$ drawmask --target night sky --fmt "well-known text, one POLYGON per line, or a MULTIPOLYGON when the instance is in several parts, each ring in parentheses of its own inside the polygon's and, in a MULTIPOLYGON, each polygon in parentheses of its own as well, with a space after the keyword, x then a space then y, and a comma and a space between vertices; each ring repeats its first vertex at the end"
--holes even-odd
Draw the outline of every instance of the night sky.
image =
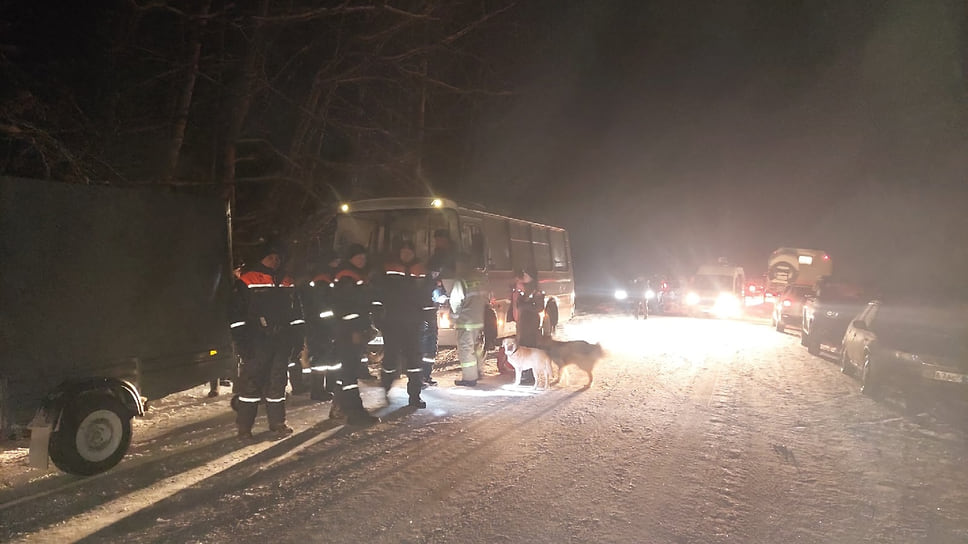
POLYGON ((763 274, 770 251, 781 246, 826 248, 835 259, 835 269, 848 277, 885 286, 906 282, 957 284, 968 262, 965 212, 968 202, 968 85, 968 19, 965 2, 781 2, 748 0, 729 2, 524 2, 522 17, 539 40, 525 52, 518 72, 523 89, 482 131, 481 142, 462 195, 570 228, 579 274, 586 286, 608 275, 668 270, 690 275, 698 262, 724 256, 748 268, 748 274, 763 274), (508 195, 501 180, 519 184, 518 194, 508 195))
MULTIPOLYGON (((386 12, 270 25, 248 115, 237 137, 225 129, 244 95, 238 84, 253 35, 244 26, 261 2, 215 0, 216 15, 202 29, 200 65, 181 155, 169 179, 216 184, 225 170, 223 148, 243 139, 234 180, 255 179, 237 208, 238 239, 255 239, 270 221, 290 229, 332 216, 336 198, 426 191, 570 229, 579 287, 596 287, 606 278, 661 272, 690 276, 698 264, 723 256, 747 268, 748 275, 764 274, 769 253, 780 246, 819 248, 830 252, 838 275, 883 287, 932 286, 964 293, 968 251, 968 4, 962 0, 733 0, 729 1, 533 0, 480 2, 414 2, 409 9, 435 8, 442 16, 432 24, 386 12), (379 58, 412 48, 414 36, 440 38, 478 18, 482 9, 501 13, 445 47, 433 43, 433 75, 470 87, 482 79, 494 94, 437 92, 429 103, 431 134, 425 146, 415 145, 414 113, 420 90, 411 74, 421 69, 411 56, 398 64, 379 58), (344 47, 351 51, 333 67, 335 106, 318 115, 327 121, 300 134, 326 134, 297 149, 294 144, 315 70, 344 47), (374 47, 372 36, 415 21, 421 25, 374 47), (427 179, 413 175, 413 158, 422 155, 427 179)), ((189 16, 200 4, 179 0, 157 3, 39 1, 32 3, 0 0, 0 80, 0 128, 16 125, 21 132, 0 130, 0 140, 13 134, 14 143, 0 148, 0 165, 19 165, 18 175, 46 175, 82 179, 85 172, 107 182, 154 180, 161 177, 193 32, 189 16), (67 148, 77 165, 62 159, 67 148)), ((367 2, 269 3, 273 15, 323 6, 367 6, 367 2)))

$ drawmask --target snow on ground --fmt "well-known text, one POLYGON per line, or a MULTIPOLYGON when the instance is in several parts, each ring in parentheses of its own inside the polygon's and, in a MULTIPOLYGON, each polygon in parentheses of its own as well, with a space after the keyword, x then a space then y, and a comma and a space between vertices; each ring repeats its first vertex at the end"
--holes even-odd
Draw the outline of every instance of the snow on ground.
POLYGON ((24 469, 25 453, 7 447, 0 468, 0 540, 167 542, 313 542, 323 540, 379 542, 968 542, 968 484, 964 409, 941 398, 927 414, 908 414, 902 394, 879 403, 860 395, 857 382, 841 373, 832 356, 810 357, 795 336, 747 322, 655 317, 640 322, 625 316, 584 315, 561 327, 558 337, 600 341, 609 351, 588 389, 581 371, 570 371, 571 384, 536 392, 507 385, 511 378, 492 373, 477 390, 454 387, 455 367, 437 373, 442 385, 426 392, 427 410, 409 411, 401 380, 386 403, 379 388, 366 388, 365 401, 385 422, 362 430, 333 425, 325 416, 329 406, 295 397, 290 412, 296 434, 287 440, 241 443, 235 439, 227 398, 207 399, 205 386, 158 402, 146 419, 137 421, 131 455, 107 474, 85 479, 24 469))

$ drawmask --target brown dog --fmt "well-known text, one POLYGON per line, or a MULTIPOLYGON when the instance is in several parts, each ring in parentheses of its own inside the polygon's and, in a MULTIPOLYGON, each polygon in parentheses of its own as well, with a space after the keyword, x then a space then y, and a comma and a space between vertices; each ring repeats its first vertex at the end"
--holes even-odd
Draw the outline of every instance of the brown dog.
POLYGON ((571 341, 558 341, 547 338, 543 344, 548 354, 559 367, 559 374, 557 382, 561 380, 565 372, 565 368, 572 365, 578 367, 588 375, 589 379, 587 386, 591 386, 594 380, 593 372, 597 364, 604 356, 604 351, 599 343, 591 344, 583 340, 571 341))
POLYGON ((508 361, 515 369, 515 380, 514 385, 520 386, 522 371, 529 369, 533 371, 535 381, 533 389, 537 389, 541 374, 545 377, 545 388, 550 388, 551 380, 553 374, 552 361, 547 352, 541 349, 519 346, 514 338, 504 338, 503 345, 508 361))

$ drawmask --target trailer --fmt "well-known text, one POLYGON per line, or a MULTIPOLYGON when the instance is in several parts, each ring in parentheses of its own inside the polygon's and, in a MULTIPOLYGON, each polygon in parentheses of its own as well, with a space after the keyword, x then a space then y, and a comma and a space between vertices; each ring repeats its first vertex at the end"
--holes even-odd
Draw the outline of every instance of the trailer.
POLYGON ((783 247, 776 250, 770 255, 767 265, 767 275, 766 296, 769 302, 783 291, 787 285, 799 285, 813 287, 821 278, 830 276, 833 271, 833 263, 826 251, 817 249, 793 248, 783 247))
POLYGON ((146 402, 237 372, 228 323, 233 284, 228 207, 220 197, 178 193, 161 188, 127 188, 0 177, 0 340, 0 432, 27 426, 31 431, 30 464, 46 468, 48 457, 64 472, 88 476, 109 469, 123 458, 131 441, 131 417, 144 415, 146 402))

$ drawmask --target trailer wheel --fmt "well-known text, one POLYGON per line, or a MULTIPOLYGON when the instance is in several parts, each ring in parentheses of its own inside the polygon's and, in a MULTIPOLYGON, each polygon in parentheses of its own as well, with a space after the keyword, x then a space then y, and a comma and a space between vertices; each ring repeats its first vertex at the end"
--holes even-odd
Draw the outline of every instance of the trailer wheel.
POLYGON ((78 396, 67 404, 64 410, 58 430, 51 435, 49 452, 52 460, 57 467, 65 472, 78 475, 92 475, 105 471, 117 464, 126 453, 131 441, 131 413, 117 398, 105 393, 91 393, 78 396))

